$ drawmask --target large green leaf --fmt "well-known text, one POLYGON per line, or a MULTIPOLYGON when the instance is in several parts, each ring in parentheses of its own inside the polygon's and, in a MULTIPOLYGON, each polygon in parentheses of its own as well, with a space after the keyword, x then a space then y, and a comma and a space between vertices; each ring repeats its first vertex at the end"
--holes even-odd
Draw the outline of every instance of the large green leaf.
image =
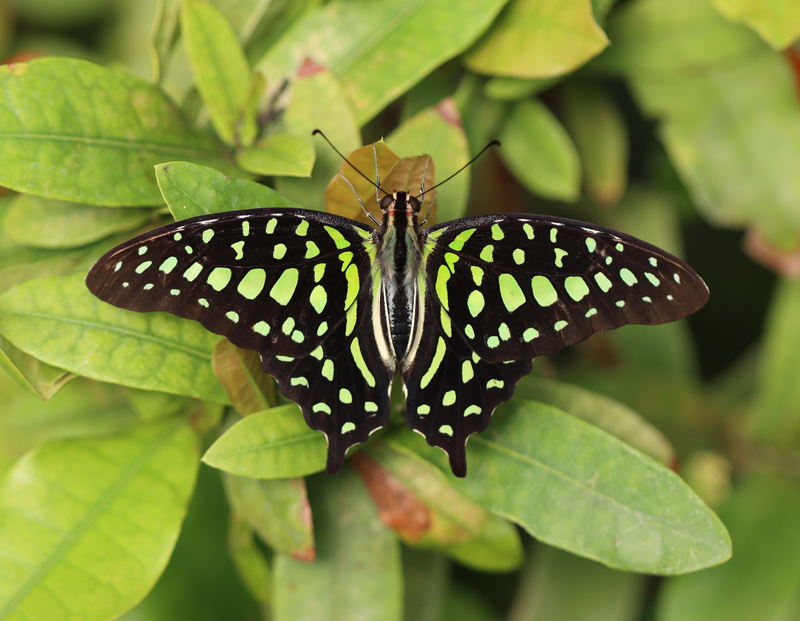
POLYGON ((273 134, 247 148, 240 150, 236 155, 237 164, 247 171, 266 176, 281 176, 310 177, 316 154, 313 146, 310 141, 310 136, 304 137, 287 134, 273 134))
MULTIPOLYGON (((471 438, 468 453, 469 472, 466 478, 458 479, 448 474, 451 484, 492 511, 518 523, 539 540, 619 569, 655 574, 678 574, 721 563, 730 556, 730 538, 721 522, 676 474, 605 432, 549 406, 524 400, 514 400, 499 407, 488 430, 471 438)), ((404 444, 434 462, 445 472, 449 472, 446 456, 428 446, 413 433, 403 435, 404 444)))
POLYGON ((674 450, 661 432, 628 406, 599 394, 571 384, 527 376, 516 387, 515 396, 552 405, 572 415, 601 428, 668 467, 674 463, 676 458, 674 450))
POLYGON ((555 116, 539 100, 525 100, 514 105, 506 119, 500 134, 502 145, 499 154, 520 183, 535 194, 568 202, 577 199, 580 193, 581 166, 577 152, 566 131, 555 116))
POLYGON ((76 618, 101 621, 114 618, 133 606, 148 592, 165 567, 176 541, 197 473, 197 438, 185 420, 179 420, 141 428, 122 435, 105 438, 59 441, 43 445, 20 460, 4 481, 0 492, 0 618, 64 620, 76 618))
POLYGON ((275 551, 301 560, 312 561, 315 555, 313 525, 304 479, 300 478, 263 480, 224 473, 223 478, 228 499, 234 512, 241 518, 275 551))
POLYGON ((733 21, 743 23, 751 27, 765 40, 776 49, 780 50, 788 47, 800 37, 800 5, 794 0, 772 0, 768 3, 761 0, 710 0, 714 7, 723 15, 733 21))
POLYGON ((9 206, 4 223, 4 231, 10 238, 19 243, 40 248, 73 248, 97 241, 114 233, 130 231, 143 224, 154 215, 152 209, 120 209, 99 207, 50 199, 28 194, 21 194, 9 206))
POLYGON ((262 207, 302 207, 268 187, 249 180, 232 178, 217 170, 187 162, 171 162, 158 165, 156 169, 156 177, 164 199, 176 220, 213 213, 262 207))
MULTIPOLYGON (((469 162, 469 146, 460 120, 460 116, 453 100, 448 98, 440 103, 417 114, 406 121, 387 137, 386 143, 389 148, 402 156, 408 156, 425 153, 430 155, 438 172, 438 179, 443 180, 469 162)), ((427 200, 433 200, 433 194, 437 193, 437 219, 442 222, 463 217, 465 213, 470 183, 470 172, 465 170, 441 187, 426 195, 427 200)), ((426 188, 432 187, 427 178, 426 188)), ((409 188, 416 194, 419 189, 409 188)), ((387 192, 393 189, 386 187, 387 192)))
POLYGON ((754 620, 785 621, 796 618, 797 594, 800 589, 800 531, 797 527, 797 517, 800 513, 800 495, 795 481, 772 476, 750 475, 743 482, 721 514, 736 544, 735 554, 728 563, 696 574, 670 579, 661 592, 657 617, 658 621, 750 621, 754 620))
POLYGON ((248 477, 270 479, 303 476, 324 470, 326 461, 326 442, 323 434, 308 428, 298 407, 292 404, 266 410, 246 417, 231 427, 210 447, 203 457, 204 463, 230 473, 248 477))
POLYGON ((572 71, 602 51, 609 44, 606 35, 594 20, 590 0, 512 0, 484 38, 465 55, 465 64, 472 70, 480 73, 531 78, 561 75, 572 71))
MULTIPOLYGON (((250 68, 234 28, 222 13, 210 4, 197 0, 184 0, 182 6, 181 21, 183 41, 192 67, 196 85, 206 106, 215 129, 221 140, 231 146, 238 144, 241 126, 255 125, 254 115, 244 115, 251 79, 250 68)), ((246 127, 243 132, 253 135, 253 127, 246 127)))
POLYGON ((85 61, 62 58, 44 58, 0 67, 0 183, 15 190, 47 197, 104 206, 159 204, 161 199, 151 167, 166 160, 182 159, 224 165, 222 156, 212 140, 190 126, 162 91, 152 84, 126 72, 108 69, 85 61))
POLYGON ((629 4, 613 15, 608 27, 615 45, 597 61, 599 65, 624 72, 646 114, 661 119, 660 134, 673 163, 691 193, 695 204, 711 221, 728 226, 754 225, 773 245, 793 249, 800 227, 800 115, 794 78, 787 62, 746 27, 728 23, 706 2, 691 0, 648 0, 629 4))
POLYGON ((196 397, 217 403, 229 403, 225 393, 213 374, 210 362, 212 349, 220 337, 205 330, 199 323, 181 319, 165 313, 137 313, 119 309, 98 300, 86 289, 83 274, 30 281, 0 296, 0 333, 21 350, 53 365, 80 375, 134 387, 196 397))
POLYGON ((258 68, 273 80, 293 75, 306 58, 311 58, 327 67, 340 78, 348 97, 356 110, 358 123, 362 125, 438 66, 463 51, 488 27, 507 0, 370 0, 359 2, 333 0, 295 24, 259 61, 258 68))
POLYGON ((317 540, 317 557, 314 563, 306 563, 281 555, 276 558, 274 568, 274 620, 279 621, 293 621, 300 618, 309 621, 366 621, 370 620, 397 621, 401 619, 402 588, 399 544, 390 530, 382 524, 362 482, 346 464, 343 471, 334 477, 317 477, 309 482, 310 499, 314 515, 317 540))

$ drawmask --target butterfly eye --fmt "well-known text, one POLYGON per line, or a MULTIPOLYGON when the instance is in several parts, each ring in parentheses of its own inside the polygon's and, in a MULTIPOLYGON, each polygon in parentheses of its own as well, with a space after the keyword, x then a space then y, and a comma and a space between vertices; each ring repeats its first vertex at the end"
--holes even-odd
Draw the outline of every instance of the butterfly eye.
POLYGON ((421 209, 421 205, 419 201, 416 197, 410 196, 408 198, 408 203, 414 213, 419 213, 420 209, 421 209))
POLYGON ((395 201, 395 200, 393 195, 387 195, 382 198, 380 202, 381 210, 385 211, 391 208, 395 201))

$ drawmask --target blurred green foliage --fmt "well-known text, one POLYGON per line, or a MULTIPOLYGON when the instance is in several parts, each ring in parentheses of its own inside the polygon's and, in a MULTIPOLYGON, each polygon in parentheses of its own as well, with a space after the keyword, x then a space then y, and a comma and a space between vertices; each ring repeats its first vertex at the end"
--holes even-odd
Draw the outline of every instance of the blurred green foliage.
POLYGON ((800 617, 800 446, 800 107, 798 103, 800 15, 796 0, 382 0, 3 0, 0 8, 0 181, 0 446, 0 619, 370 619, 786 621, 800 617), (481 212, 549 213, 613 226, 685 257, 710 284, 710 304, 688 321, 602 333, 551 358, 538 360, 486 432, 469 443, 470 477, 454 480, 442 455, 399 425, 380 432, 333 478, 322 473, 325 447, 260 369, 258 358, 175 316, 122 312, 94 299, 82 284, 87 269, 105 251, 138 232, 198 213, 282 204, 324 209, 326 187, 340 166, 339 157, 309 133, 318 126, 346 153, 382 138, 400 156, 432 153, 439 179, 456 170, 493 137, 505 143, 444 187, 437 196, 439 221, 481 212))

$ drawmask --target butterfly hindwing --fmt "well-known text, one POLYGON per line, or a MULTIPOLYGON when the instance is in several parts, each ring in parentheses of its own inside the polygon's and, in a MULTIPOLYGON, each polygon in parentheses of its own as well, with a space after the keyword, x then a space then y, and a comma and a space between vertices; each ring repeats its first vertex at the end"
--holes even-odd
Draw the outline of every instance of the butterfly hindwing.
POLYGON ((470 435, 485 430, 496 407, 511 397, 515 384, 531 370, 531 360, 488 362, 480 358, 460 332, 437 321, 443 307, 431 289, 427 290, 421 340, 414 359, 402 376, 406 392, 406 419, 409 426, 424 435, 429 444, 442 448, 448 454, 452 471, 458 476, 466 476, 466 444, 470 435))
POLYGON ((336 473, 342 468, 347 450, 350 446, 366 441, 371 433, 387 423, 390 411, 389 397, 394 369, 386 366, 377 354, 376 334, 373 326, 372 305, 373 286, 368 271, 361 282, 359 294, 343 315, 344 319, 332 328, 318 347, 305 357, 295 358, 284 356, 262 356, 264 370, 276 378, 283 394, 300 405, 309 426, 324 433, 328 441, 327 473, 336 473))

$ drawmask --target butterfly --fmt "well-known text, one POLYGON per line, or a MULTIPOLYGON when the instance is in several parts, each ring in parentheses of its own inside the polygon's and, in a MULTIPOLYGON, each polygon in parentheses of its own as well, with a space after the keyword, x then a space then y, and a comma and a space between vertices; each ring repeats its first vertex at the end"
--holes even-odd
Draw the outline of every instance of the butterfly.
POLYGON ((389 422, 391 382, 397 373, 402 377, 407 425, 447 453, 454 475, 467 476, 466 444, 470 435, 486 429, 496 407, 511 397, 516 383, 531 370, 532 358, 550 355, 597 332, 631 324, 656 324, 680 319, 700 309, 710 296, 704 281, 683 261, 639 239, 604 227, 561 218, 527 214, 498 214, 467 217, 426 227, 419 218, 426 191, 416 196, 405 191, 383 192, 378 179, 382 220, 373 226, 329 213, 293 208, 250 209, 189 218, 145 233, 109 251, 90 269, 86 281, 89 290, 103 301, 131 311, 164 311, 199 322, 239 346, 260 352, 264 371, 275 378, 283 394, 300 406, 308 426, 325 434, 328 444, 327 473, 341 470, 347 450, 389 422))

